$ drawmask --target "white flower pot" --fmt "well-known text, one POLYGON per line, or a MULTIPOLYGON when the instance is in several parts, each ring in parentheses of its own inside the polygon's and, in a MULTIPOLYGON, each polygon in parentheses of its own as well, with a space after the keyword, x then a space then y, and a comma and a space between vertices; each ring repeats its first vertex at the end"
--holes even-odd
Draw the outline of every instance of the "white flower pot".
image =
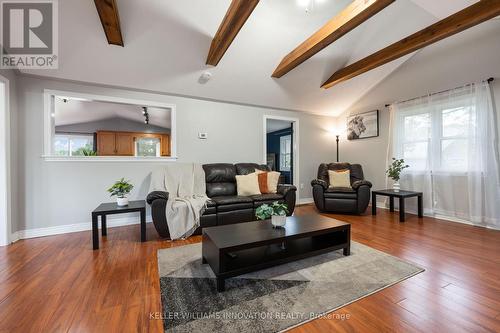
POLYGON ((271 222, 274 227, 281 227, 285 226, 286 222, 286 216, 273 215, 272 217, 271 215, 271 222))
POLYGON ((124 198, 117 197, 117 205, 120 206, 128 206, 129 202, 129 199, 126 197, 122 197, 124 198))
POLYGON ((397 182, 394 182, 393 186, 393 190, 396 192, 399 192, 400 190, 400 185, 399 181, 395 181, 397 182))

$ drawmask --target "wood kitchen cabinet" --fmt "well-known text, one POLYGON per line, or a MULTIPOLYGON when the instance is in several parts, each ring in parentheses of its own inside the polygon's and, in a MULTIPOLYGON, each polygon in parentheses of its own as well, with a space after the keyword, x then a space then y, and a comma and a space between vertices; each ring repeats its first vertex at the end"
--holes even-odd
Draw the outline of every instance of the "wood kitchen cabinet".
POLYGON ((160 140, 160 156, 170 156, 171 153, 170 148, 170 134, 151 133, 129 132, 105 131, 97 131, 97 156, 135 156, 135 143, 138 138, 156 138, 160 140))
POLYGON ((115 132, 108 132, 100 131, 102 132, 97 132, 97 155, 101 156, 105 156, 116 155, 115 141, 116 137, 115 132))
POLYGON ((116 155, 121 156, 134 156, 135 154, 134 139, 134 135, 133 133, 121 132, 117 132, 115 141, 116 143, 116 155))

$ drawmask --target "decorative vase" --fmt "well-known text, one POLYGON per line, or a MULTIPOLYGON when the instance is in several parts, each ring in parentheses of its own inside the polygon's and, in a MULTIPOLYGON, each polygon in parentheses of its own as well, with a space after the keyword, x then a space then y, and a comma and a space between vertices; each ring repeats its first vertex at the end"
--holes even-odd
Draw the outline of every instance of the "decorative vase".
POLYGON ((123 198, 117 197, 117 205, 120 206, 128 206, 129 202, 129 199, 126 197, 121 197, 123 198))
POLYGON ((395 192, 399 192, 400 188, 400 184, 399 181, 395 181, 393 184, 393 189, 395 192))
POLYGON ((271 218, 271 222, 274 227, 281 227, 285 226, 286 222, 286 216, 274 215, 272 215, 271 218))

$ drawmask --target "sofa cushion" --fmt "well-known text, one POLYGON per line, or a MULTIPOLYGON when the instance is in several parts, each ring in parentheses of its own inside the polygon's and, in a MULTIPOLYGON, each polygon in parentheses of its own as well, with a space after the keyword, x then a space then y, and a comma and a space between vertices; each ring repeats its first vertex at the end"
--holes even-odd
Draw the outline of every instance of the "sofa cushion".
POLYGON ((352 190, 352 188, 339 188, 334 187, 332 188, 328 188, 324 193, 325 200, 326 199, 352 199, 356 200, 357 199, 357 195, 356 191, 352 190))
POLYGON ((207 215, 216 214, 216 203, 212 200, 208 200, 206 206, 207 204, 207 206, 204 211, 203 215, 207 215))
POLYGON ((256 172, 255 171, 255 169, 258 169, 264 171, 270 171, 268 167, 265 165, 261 165, 254 163, 237 163, 239 164, 235 164, 236 172, 236 174, 241 175, 245 175, 256 172))
POLYGON ((353 188, 349 187, 329 187, 324 191, 327 193, 337 193, 341 192, 344 193, 356 193, 356 192, 353 188))
POLYGON ((214 164, 206 164, 202 166, 205 172, 206 188, 206 192, 209 197, 231 195, 236 195, 236 181, 235 177, 236 173, 236 170, 233 164, 219 163, 214 164))
POLYGON ((217 206, 233 204, 249 203, 253 203, 253 199, 251 197, 247 196, 216 196, 218 197, 214 197, 210 198, 217 204, 217 206))
POLYGON ((217 206, 217 212, 225 212, 238 210, 252 208, 253 206, 253 201, 251 197, 243 196, 222 196, 220 197, 213 197, 212 200, 216 202, 217 206))
POLYGON ((250 197, 255 201, 277 201, 282 199, 285 197, 281 194, 273 193, 268 193, 266 194, 254 195, 250 197))

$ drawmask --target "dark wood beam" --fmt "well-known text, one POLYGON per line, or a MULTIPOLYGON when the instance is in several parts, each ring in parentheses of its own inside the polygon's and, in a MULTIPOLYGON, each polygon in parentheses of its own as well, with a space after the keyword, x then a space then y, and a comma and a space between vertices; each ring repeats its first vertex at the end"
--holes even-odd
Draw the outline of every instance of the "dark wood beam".
POLYGON ((216 66, 219 62, 240 30, 259 2, 259 0, 232 0, 231 4, 212 41, 206 62, 206 64, 216 66))
POLYGON ((282 60, 272 75, 272 77, 279 78, 286 74, 293 69, 305 61, 361 24, 395 1, 396 0, 356 0, 329 21, 321 28, 282 59, 282 60))
POLYGON ((439 41, 500 15, 500 0, 482 0, 432 25, 393 44, 369 56, 335 72, 321 87, 326 89, 392 61, 439 41))
POLYGON ((117 5, 115 0, 94 0, 96 8, 98 12, 102 25, 103 29, 105 33, 109 44, 124 46, 122 35, 121 33, 120 22, 117 5))

